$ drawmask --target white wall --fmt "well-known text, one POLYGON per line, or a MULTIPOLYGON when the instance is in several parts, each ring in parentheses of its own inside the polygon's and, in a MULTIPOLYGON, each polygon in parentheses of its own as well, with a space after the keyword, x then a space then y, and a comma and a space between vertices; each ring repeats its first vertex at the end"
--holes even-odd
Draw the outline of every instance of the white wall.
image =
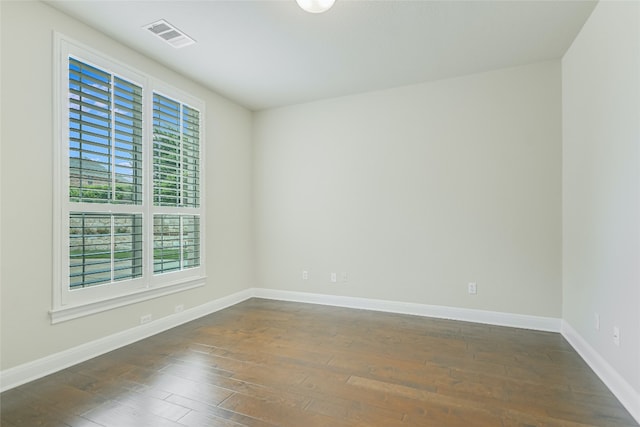
POLYGON ((267 288, 409 302, 561 318, 561 76, 559 60, 533 65, 260 112, 254 116, 254 184, 257 278, 267 288), (329 283, 330 272, 348 272, 348 282, 329 283), (477 281, 478 295, 467 295, 467 282, 477 281), (302 269, 310 272, 309 281, 300 280, 302 269))
POLYGON ((187 309, 253 286, 251 226, 251 113, 119 44, 90 28, 39 2, 21 2, 1 1, 1 85, 2 89, 1 136, 1 247, 1 369, 6 369, 134 327, 139 324, 140 314, 150 313, 157 319, 172 313, 175 305, 183 303, 187 309), (161 79, 206 101, 206 171, 207 233, 206 237, 208 282, 205 287, 51 326, 48 311, 51 307, 52 267, 52 155, 53 151, 52 98, 52 42, 54 30, 80 41, 105 54, 161 79))
POLYGON ((601 1, 562 60, 563 112, 563 317, 591 347, 640 394, 640 3, 601 1), (619 348, 613 344, 612 329, 615 325, 621 328, 621 340, 619 348), (600 314, 601 330, 595 330, 595 313, 600 314))

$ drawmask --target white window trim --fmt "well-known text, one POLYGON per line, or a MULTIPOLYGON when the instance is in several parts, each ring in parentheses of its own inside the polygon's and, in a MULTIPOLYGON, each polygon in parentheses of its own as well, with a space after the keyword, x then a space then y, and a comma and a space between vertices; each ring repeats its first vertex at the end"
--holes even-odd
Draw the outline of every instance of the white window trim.
POLYGON ((59 33, 54 32, 53 81, 54 94, 53 119, 54 128, 53 167, 53 279, 51 320, 54 324, 174 293, 203 286, 206 281, 205 261, 206 257, 205 238, 206 234, 205 207, 205 171, 203 165, 205 157, 205 124, 206 114, 204 101, 140 72, 59 33), (69 211, 75 210, 80 211, 90 204, 72 204, 68 197, 69 180, 68 167, 68 58, 70 54, 110 72, 135 82, 143 87, 143 173, 144 185, 142 205, 118 205, 119 209, 143 214, 143 240, 144 250, 142 278, 129 280, 72 291, 68 289, 69 211), (153 92, 176 100, 200 111, 200 201, 198 208, 162 208, 153 206, 153 191, 151 179, 153 172, 153 92), (153 275, 153 215, 161 212, 200 215, 200 266, 179 271, 153 275))

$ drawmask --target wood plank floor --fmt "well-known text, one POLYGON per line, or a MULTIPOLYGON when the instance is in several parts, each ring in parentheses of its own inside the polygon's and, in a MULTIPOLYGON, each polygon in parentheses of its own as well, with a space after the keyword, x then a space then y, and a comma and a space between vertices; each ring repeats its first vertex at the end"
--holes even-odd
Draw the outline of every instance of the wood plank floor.
POLYGON ((117 427, 212 426, 280 426, 284 427, 399 426, 548 426, 638 426, 628 413, 562 337, 557 334, 410 316, 296 303, 253 299, 1 394, 1 426, 113 426, 117 427))

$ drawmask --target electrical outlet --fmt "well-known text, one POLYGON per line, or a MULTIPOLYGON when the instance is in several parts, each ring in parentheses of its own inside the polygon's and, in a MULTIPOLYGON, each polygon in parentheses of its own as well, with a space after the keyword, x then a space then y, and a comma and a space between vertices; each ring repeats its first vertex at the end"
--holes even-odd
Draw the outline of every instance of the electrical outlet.
POLYGON ((303 270, 305 271, 302 271, 302 279, 304 280, 308 280, 309 276, 309 274, 307 270, 303 270))
POLYGON ((331 273, 330 279, 332 283, 336 283, 337 281, 337 273, 331 273))
POLYGON ((619 346, 620 344, 620 331, 619 327, 615 326, 613 328, 613 341, 616 346, 619 346))
POLYGON ((468 292, 470 295, 474 295, 477 294, 477 286, 475 282, 472 282, 468 283, 468 292))
POLYGON ((140 324, 145 324, 151 322, 152 318, 152 316, 151 314, 147 314, 140 317, 140 324))
POLYGON ((599 331, 600 329, 600 317, 598 313, 595 313, 595 322, 594 326, 596 331, 599 331))
POLYGON ((346 272, 342 272, 341 275, 341 281, 344 282, 348 282, 348 273, 346 272))
POLYGON ((180 305, 176 305, 174 309, 174 313, 179 313, 183 311, 184 309, 184 305, 182 304, 178 304, 180 305))

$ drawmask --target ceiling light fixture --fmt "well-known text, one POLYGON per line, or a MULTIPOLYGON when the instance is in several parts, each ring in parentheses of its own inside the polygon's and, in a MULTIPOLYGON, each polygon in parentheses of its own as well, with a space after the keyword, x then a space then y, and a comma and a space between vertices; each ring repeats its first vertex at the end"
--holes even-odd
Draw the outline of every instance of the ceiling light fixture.
POLYGON ((336 0, 296 0, 297 4, 304 10, 311 13, 322 13, 328 10, 332 7, 336 0))

